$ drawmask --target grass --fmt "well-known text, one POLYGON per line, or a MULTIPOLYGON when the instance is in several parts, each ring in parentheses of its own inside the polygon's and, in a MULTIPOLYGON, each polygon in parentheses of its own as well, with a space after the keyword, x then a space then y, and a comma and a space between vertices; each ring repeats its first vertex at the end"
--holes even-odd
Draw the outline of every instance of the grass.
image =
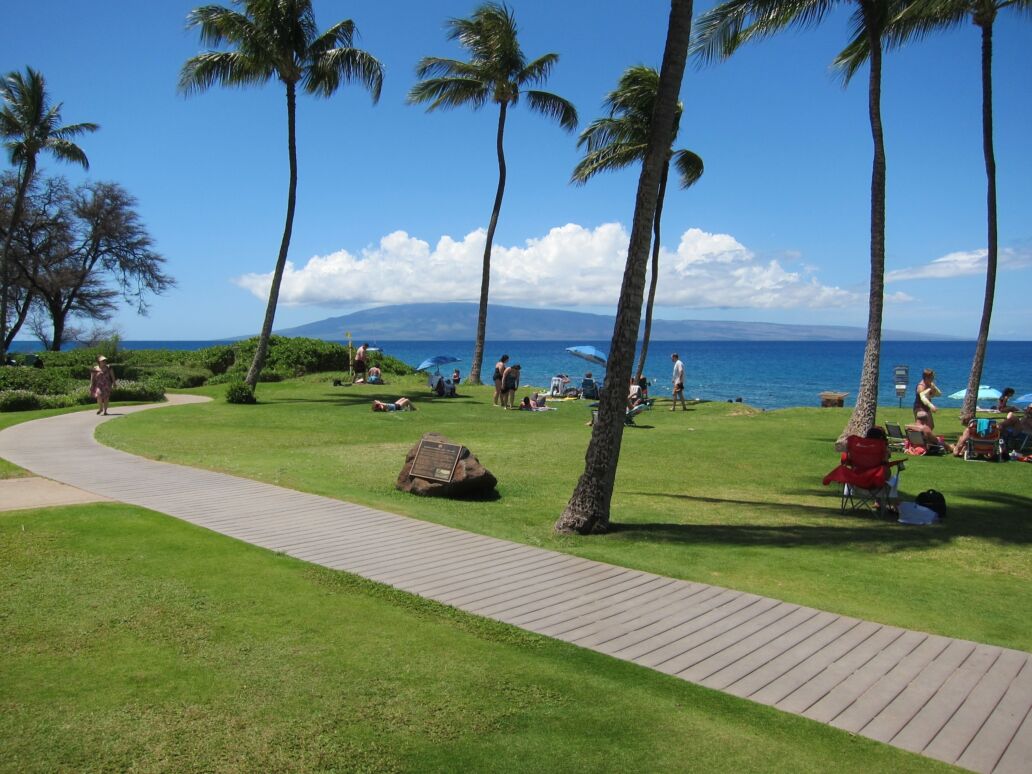
MULTIPOLYGON (((967 463, 953 458, 910 458, 901 483, 904 497, 932 487, 945 493, 951 511, 944 525, 916 528, 838 512, 838 493, 819 481, 838 461, 830 443, 845 424, 849 409, 798 409, 760 413, 736 404, 702 403, 688 412, 669 413, 661 403, 625 433, 613 507, 614 530, 608 536, 556 537, 551 529, 581 472, 588 436, 586 403, 566 403, 548 413, 504 412, 490 404, 490 389, 464 388, 459 399, 431 401, 414 377, 390 387, 332 387, 324 376, 261 386, 258 406, 232 406, 222 402, 144 413, 102 426, 98 434, 104 442, 149 457, 205 467, 372 506, 465 529, 680 578, 707 582, 898 626, 1032 651, 1032 598, 1026 593, 1032 574, 1029 467, 1022 464, 967 463), (468 446, 499 479, 499 500, 483 502, 419 499, 393 489, 406 452, 425 431, 436 431, 468 446), (405 394, 417 400, 418 412, 373 415, 368 401, 405 394)), ((907 420, 909 409, 886 408, 879 420, 907 420)), ((947 433, 960 423, 946 410, 937 419, 947 433)))
POLYGON ((838 771, 947 771, 945 765, 603 656, 479 618, 348 575, 305 564, 148 511, 114 503, 0 514, 0 746, 0 772, 101 771, 542 771, 827 771, 831 761, 838 771))

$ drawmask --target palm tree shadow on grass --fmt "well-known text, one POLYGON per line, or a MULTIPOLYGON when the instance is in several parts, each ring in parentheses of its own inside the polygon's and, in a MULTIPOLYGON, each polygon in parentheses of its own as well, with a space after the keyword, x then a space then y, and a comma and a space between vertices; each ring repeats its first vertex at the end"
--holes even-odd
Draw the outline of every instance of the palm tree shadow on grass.
POLYGON ((933 548, 948 544, 961 537, 975 537, 1018 546, 1032 544, 1032 498, 1008 493, 987 494, 981 491, 957 493, 956 497, 973 501, 954 508, 941 524, 926 527, 906 526, 869 515, 838 512, 839 494, 834 492, 827 493, 828 506, 688 495, 630 492, 649 497, 664 497, 706 504, 733 504, 769 516, 797 517, 826 515, 830 522, 826 526, 809 523, 765 524, 737 524, 611 523, 609 532, 617 537, 630 540, 643 539, 702 544, 748 545, 782 547, 870 545, 889 551, 898 551, 933 548))

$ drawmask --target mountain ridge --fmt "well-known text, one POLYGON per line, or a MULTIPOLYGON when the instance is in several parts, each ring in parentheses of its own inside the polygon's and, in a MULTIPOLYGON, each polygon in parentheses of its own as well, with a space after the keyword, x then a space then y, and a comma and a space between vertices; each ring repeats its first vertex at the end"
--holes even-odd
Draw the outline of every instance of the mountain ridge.
MULTIPOLYGON (((476 303, 448 302, 403 304, 378 307, 275 331, 278 335, 340 340, 349 332, 353 340, 397 341, 415 341, 474 340, 478 308, 476 303)), ((769 341, 852 341, 866 339, 866 329, 855 326, 812 325, 732 321, 654 319, 651 338, 656 341, 708 341, 731 340, 769 341)), ((488 311, 487 340, 607 340, 612 337, 614 316, 552 309, 535 309, 490 304, 488 311)), ((961 340, 955 337, 908 331, 883 330, 882 340, 961 340)))

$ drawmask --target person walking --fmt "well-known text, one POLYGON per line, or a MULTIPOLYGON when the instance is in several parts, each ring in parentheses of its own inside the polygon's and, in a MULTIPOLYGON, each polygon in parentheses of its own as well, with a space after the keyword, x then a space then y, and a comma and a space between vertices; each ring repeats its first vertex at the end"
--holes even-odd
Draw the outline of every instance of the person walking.
POLYGON ((495 389, 493 400, 493 405, 505 405, 502 401, 503 391, 502 387, 503 381, 503 376, 506 369, 509 358, 509 354, 503 354, 495 365, 493 375, 493 381, 495 389))
POLYGON ((927 424, 934 430, 934 419, 933 414, 938 410, 932 401, 933 398, 940 396, 941 392, 935 383, 935 372, 931 369, 924 369, 921 381, 916 385, 913 412, 916 420, 919 412, 925 412, 927 416, 927 424))
POLYGON ((673 389, 673 402, 670 410, 675 412, 678 400, 680 399, 682 410, 687 410, 684 394, 685 370, 684 364, 680 359, 678 353, 672 353, 671 358, 673 365, 672 381, 673 389))
POLYGON ((107 415, 111 394, 116 382, 114 373, 110 367, 105 356, 99 355, 96 360, 96 365, 91 369, 90 380, 90 395, 97 401, 98 407, 97 414, 107 415))

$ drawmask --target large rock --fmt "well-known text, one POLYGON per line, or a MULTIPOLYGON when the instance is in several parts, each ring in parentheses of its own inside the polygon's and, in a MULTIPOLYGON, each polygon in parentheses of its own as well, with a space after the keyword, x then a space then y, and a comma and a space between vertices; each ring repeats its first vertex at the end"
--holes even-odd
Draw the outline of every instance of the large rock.
MULTIPOLYGON (((462 446, 451 482, 436 481, 412 476, 411 471, 419 444, 415 444, 408 452, 405 463, 397 478, 396 488, 419 496, 438 497, 483 497, 498 496, 495 489, 497 480, 466 447, 462 446)), ((421 441, 455 444, 451 440, 437 433, 427 433, 422 437, 421 441)))

